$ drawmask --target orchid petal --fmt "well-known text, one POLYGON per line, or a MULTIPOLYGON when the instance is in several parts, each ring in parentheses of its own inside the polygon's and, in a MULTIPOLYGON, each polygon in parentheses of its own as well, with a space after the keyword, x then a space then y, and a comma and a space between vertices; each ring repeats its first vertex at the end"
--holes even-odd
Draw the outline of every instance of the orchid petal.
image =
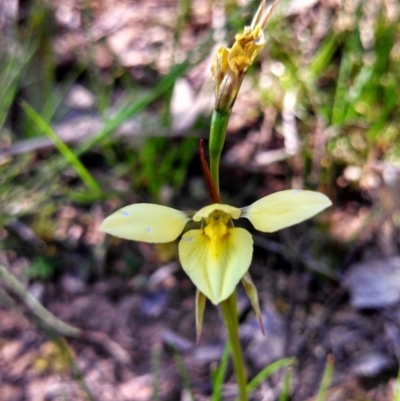
POLYGON ((127 206, 117 211, 105 219, 101 225, 100 230, 115 236, 126 239, 151 243, 164 243, 174 241, 182 232, 189 218, 185 213, 165 206, 142 203, 127 206))
POLYGON ((200 343, 202 331, 203 323, 203 319, 206 302, 206 298, 204 294, 200 291, 197 288, 196 295, 196 305, 195 309, 196 327, 196 344, 199 345, 200 343))
POLYGON ((328 197, 320 193, 311 191, 301 190, 286 190, 280 192, 274 193, 259 200, 247 207, 242 209, 242 217, 248 218, 256 229, 263 232, 273 232, 299 223, 317 214, 332 204, 328 197))
POLYGON ((258 293, 249 273, 250 272, 246 272, 241 281, 244 288, 249 299, 258 321, 263 335, 265 335, 265 328, 263 322, 260 308, 259 303, 258 293))
POLYGON ((250 266, 253 249, 253 241, 251 235, 245 230, 241 228, 230 228, 228 234, 217 244, 212 244, 208 236, 204 234, 203 230, 191 230, 184 234, 179 244, 179 256, 183 268, 191 280, 198 289, 216 305, 230 296, 238 283, 250 266))

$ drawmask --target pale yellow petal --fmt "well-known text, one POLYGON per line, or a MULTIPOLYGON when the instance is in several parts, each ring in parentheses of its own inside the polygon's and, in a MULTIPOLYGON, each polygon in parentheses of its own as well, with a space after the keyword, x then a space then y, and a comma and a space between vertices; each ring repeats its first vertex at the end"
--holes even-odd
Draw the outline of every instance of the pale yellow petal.
POLYGON ((311 191, 301 190, 287 190, 272 194, 261 199, 249 206, 242 209, 242 217, 247 217, 256 229, 263 232, 273 232, 299 223, 317 214, 328 207, 332 204, 328 197, 320 193, 311 191))
POLYGON ((237 219, 239 218, 241 214, 241 210, 232 206, 224 204, 213 204, 204 207, 197 212, 193 217, 194 222, 195 221, 199 221, 205 218, 209 217, 209 215, 213 212, 217 210, 222 211, 230 215, 233 219, 237 219))
POLYGON ((203 232, 203 230, 192 230, 184 234, 179 244, 179 256, 183 268, 199 291, 200 291, 216 305, 230 296, 238 283, 250 266, 253 249, 253 241, 251 235, 245 230, 241 228, 231 228, 228 234, 220 244, 218 254, 214 254, 215 247, 210 246, 210 240, 203 232))
POLYGON ((100 230, 110 234, 121 238, 152 243, 164 243, 173 241, 181 234, 189 218, 185 213, 165 206, 142 203, 127 206, 117 211, 105 219, 101 225, 100 230))

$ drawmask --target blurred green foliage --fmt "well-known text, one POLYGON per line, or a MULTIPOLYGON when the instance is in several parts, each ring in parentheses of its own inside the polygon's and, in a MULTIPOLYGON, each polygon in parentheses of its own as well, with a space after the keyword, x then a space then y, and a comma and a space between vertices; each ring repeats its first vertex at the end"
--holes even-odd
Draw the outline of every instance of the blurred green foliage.
MULTIPOLYGON (((397 111, 400 106, 400 99, 396 93, 396 84, 400 77, 399 35, 400 31, 399 10, 389 10, 383 2, 377 0, 370 2, 356 2, 357 9, 349 11, 351 2, 344 1, 341 8, 337 10, 336 17, 322 14, 326 19, 324 27, 318 19, 315 24, 300 32, 295 30, 297 21, 291 18, 275 20, 268 30, 270 63, 281 63, 284 67, 277 75, 271 74, 273 90, 265 89, 263 94, 266 104, 282 109, 283 96, 289 89, 297 94, 297 108, 298 116, 301 121, 301 134, 306 144, 311 144, 315 135, 315 127, 321 125, 326 144, 322 162, 324 167, 329 170, 336 164, 363 166, 367 161, 375 158, 396 164, 400 164, 400 120, 397 111), (317 29, 323 32, 323 37, 319 36, 317 29)), ((304 155, 310 158, 312 149, 304 146, 304 155)))
POLYGON ((47 260, 43 258, 38 258, 40 259, 35 260, 30 264, 25 273, 29 279, 34 279, 45 280, 51 278, 55 272, 56 266, 47 260))

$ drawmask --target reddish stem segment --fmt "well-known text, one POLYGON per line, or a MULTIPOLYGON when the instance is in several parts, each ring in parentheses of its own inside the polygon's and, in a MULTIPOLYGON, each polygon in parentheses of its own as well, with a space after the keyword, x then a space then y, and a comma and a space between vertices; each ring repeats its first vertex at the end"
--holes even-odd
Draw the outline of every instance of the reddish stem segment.
POLYGON ((211 201, 211 203, 222 203, 221 199, 215 184, 211 175, 210 172, 207 161, 205 157, 203 143, 203 139, 201 139, 199 145, 199 153, 203 172, 207 186, 207 187, 211 201))

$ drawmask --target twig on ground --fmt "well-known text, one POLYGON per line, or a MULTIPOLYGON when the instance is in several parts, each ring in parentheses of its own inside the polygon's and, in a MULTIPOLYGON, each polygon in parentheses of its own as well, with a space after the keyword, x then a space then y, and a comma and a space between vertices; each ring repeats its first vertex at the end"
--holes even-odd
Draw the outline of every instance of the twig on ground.
POLYGON ((9 307, 13 307, 21 313, 37 326, 42 326, 61 336, 70 337, 90 342, 100 346, 121 364, 128 364, 130 361, 130 355, 120 345, 109 337, 106 333, 91 331, 87 331, 79 329, 67 324, 55 316, 38 301, 12 273, 10 273, 6 267, 0 264, 0 283, 3 283, 7 288, 11 292, 20 299, 33 315, 33 317, 27 316, 7 292, 0 288, 0 302, 9 307))

